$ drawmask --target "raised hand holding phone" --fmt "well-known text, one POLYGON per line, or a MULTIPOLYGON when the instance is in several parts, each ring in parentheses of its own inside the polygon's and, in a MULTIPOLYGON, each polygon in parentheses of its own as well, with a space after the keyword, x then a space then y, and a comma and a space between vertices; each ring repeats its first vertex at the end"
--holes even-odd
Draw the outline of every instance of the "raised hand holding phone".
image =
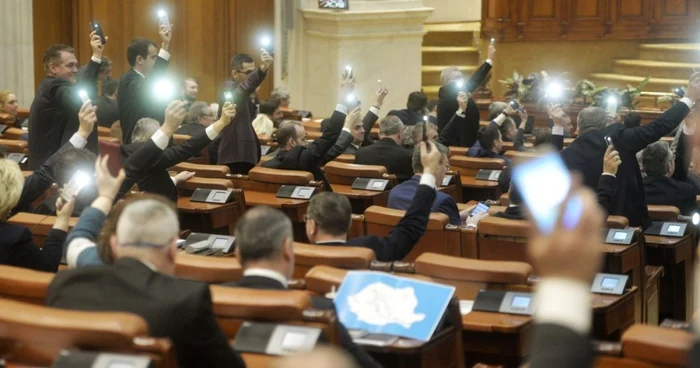
POLYGON ((613 145, 609 144, 606 150, 604 158, 604 171, 603 169, 604 174, 612 175, 616 175, 619 167, 621 163, 621 159, 618 151, 616 151, 613 145))
POLYGON ((426 140, 420 143, 421 162, 424 168, 423 174, 428 174, 435 175, 437 172, 441 157, 441 153, 437 149, 434 143, 426 140))

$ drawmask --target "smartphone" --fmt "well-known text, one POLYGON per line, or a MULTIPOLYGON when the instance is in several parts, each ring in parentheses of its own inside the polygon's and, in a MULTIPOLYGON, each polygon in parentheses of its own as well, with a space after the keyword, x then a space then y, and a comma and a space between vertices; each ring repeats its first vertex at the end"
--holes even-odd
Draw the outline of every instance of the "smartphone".
POLYGON ((513 100, 510 101, 509 104, 514 110, 520 111, 521 107, 521 106, 518 101, 513 99, 513 100))
POLYGON ((260 43, 260 47, 264 49, 266 51, 273 57, 275 53, 274 49, 274 45, 270 37, 265 36, 261 38, 260 43))
POLYGON ((90 23, 89 21, 90 32, 96 32, 97 35, 100 36, 102 44, 104 45, 108 42, 107 41, 104 34, 103 29, 100 24, 100 23, 91 21, 90 23))
POLYGON ((612 140, 610 136, 605 136, 604 138, 606 143, 608 147, 613 147, 614 150, 614 145, 612 140))
POLYGON ((678 87, 676 87, 673 89, 673 93, 680 98, 683 98, 685 94, 685 93, 682 88, 678 87))
POLYGON ((486 212, 490 209, 490 206, 489 206, 483 202, 479 202, 475 208, 471 212, 469 216, 474 216, 479 215, 486 212))
POLYGON ((347 106, 349 110, 352 110, 361 105, 361 101, 353 94, 350 94, 346 96, 346 100, 347 106))
POLYGON ((524 134, 531 134, 533 133, 534 125, 534 116, 528 116, 528 118, 525 124, 524 129, 524 134))
POLYGON ((381 81, 382 80, 378 80, 378 85, 379 83, 380 90, 383 89, 384 89, 384 87, 381 81))
POLYGON ((77 196, 78 194, 91 180, 89 176, 83 172, 79 170, 73 176, 70 181, 66 184, 61 192, 60 196, 63 200, 67 201, 71 198, 77 196))
MULTIPOLYGON (((423 130, 422 128, 423 141, 427 143, 426 144, 427 146, 428 138, 427 133, 428 117, 429 116, 425 115, 423 117, 423 130)), ((427 147, 429 147, 428 145, 427 147)))
POLYGON ((490 42, 490 46, 494 46, 495 44, 495 38, 491 38, 490 42))
POLYGON ((224 100, 227 102, 233 103, 233 96, 232 92, 228 91, 224 93, 224 100))
POLYGON ((89 101, 90 101, 90 99, 86 91, 87 90, 80 90, 79 89, 78 94, 82 102, 85 103, 89 101))
MULTIPOLYGON (((548 234, 552 232, 557 223, 562 204, 566 199, 572 184, 570 174, 558 153, 551 151, 543 155, 515 166, 513 170, 512 179, 522 196, 524 203, 541 233, 548 234)), ((582 210, 582 203, 574 201, 565 209, 564 214, 567 226, 574 226, 578 223, 582 210)))
POLYGON ((343 77, 345 79, 353 76, 353 68, 349 65, 347 65, 344 72, 343 77))
POLYGON ((159 25, 164 25, 166 28, 168 32, 171 32, 171 25, 167 12, 164 10, 160 10, 158 11, 159 25))

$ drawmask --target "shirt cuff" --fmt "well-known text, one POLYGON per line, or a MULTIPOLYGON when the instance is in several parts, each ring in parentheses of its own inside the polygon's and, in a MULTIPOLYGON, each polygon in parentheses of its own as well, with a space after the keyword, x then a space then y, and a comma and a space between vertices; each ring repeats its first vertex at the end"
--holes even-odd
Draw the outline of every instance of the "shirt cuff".
POLYGON ((436 188, 436 178, 433 174, 425 173, 421 175, 420 184, 421 185, 426 185, 434 189, 436 188))
POLYGON ((352 134, 351 130, 348 128, 344 127, 343 126, 342 131, 348 132, 346 133, 352 134))
POLYGON ((684 97, 680 99, 680 103, 681 102, 685 103, 688 107, 690 109, 692 109, 695 104, 694 101, 693 101, 687 97, 684 97))
POLYGON ((151 138, 157 147, 161 149, 161 150, 165 150, 167 147, 169 140, 169 139, 166 134, 161 131, 160 129, 154 133, 151 138))
POLYGON ((590 290, 590 285, 581 282, 563 278, 545 278, 537 285, 535 297, 535 311, 534 316, 536 323, 549 323, 559 325, 570 329, 582 335, 587 335, 590 331, 592 316, 590 290))
POLYGON ((69 141, 74 148, 84 148, 88 141, 76 133, 71 137, 69 141))
POLYGON ((558 135, 563 136, 564 134, 564 128, 560 126, 553 126, 552 129, 552 135, 558 135))
POLYGON ((66 262, 69 268, 76 268, 78 259, 81 253, 87 249, 92 248, 96 246, 96 244, 90 240, 86 238, 76 238, 71 241, 68 245, 66 255, 66 262))
POLYGON ((683 124, 682 131, 684 135, 694 135, 695 131, 696 128, 694 126, 692 129, 688 128, 686 124, 684 122, 683 124))
POLYGON ((370 107, 369 111, 373 113, 374 115, 379 116, 379 108, 377 108, 377 107, 373 105, 374 106, 370 107))
POLYGON ((486 59, 485 62, 493 66, 493 60, 491 59, 486 59))
POLYGON ((205 130, 206 134, 211 141, 215 140, 219 134, 214 127, 214 124, 210 124, 205 130))
POLYGON ((457 110, 456 113, 456 115, 462 118, 466 118, 466 116, 464 112, 465 111, 457 110))
POLYGON ((169 60, 170 56, 171 56, 169 52, 163 49, 160 49, 158 55, 158 56, 167 61, 169 60))
POLYGON ((175 186, 177 186, 177 184, 178 184, 175 176, 171 176, 170 178, 175 186))
POLYGON ((348 109, 345 105, 341 104, 337 104, 335 110, 336 111, 340 112, 346 115, 347 115, 348 111, 348 109))
POLYGON ((91 60, 99 64, 101 64, 101 59, 97 58, 93 56, 92 55, 91 60))
POLYGON ((604 173, 606 172, 602 173, 602 175, 606 176, 610 176, 614 178, 616 178, 616 175, 609 173, 604 173))

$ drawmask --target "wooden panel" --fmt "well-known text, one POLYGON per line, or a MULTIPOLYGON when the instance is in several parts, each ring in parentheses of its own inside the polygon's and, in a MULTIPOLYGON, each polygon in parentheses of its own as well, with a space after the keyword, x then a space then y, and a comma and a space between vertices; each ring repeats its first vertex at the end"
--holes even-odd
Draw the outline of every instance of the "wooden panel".
POLYGON ((696 35, 700 28, 698 25, 700 17, 700 3, 696 0, 657 0, 654 4, 654 15, 651 26, 651 35, 657 38, 670 38, 682 33, 692 34, 696 35))
POLYGON ((606 23, 608 18, 606 10, 609 0, 572 0, 572 4, 568 9, 565 27, 562 31, 569 39, 588 39, 591 37, 595 37, 599 38, 604 36, 606 32, 606 23))
MULTIPOLYGON (((101 22, 109 40, 104 53, 113 60, 113 78, 119 78, 129 67, 126 57, 126 50, 132 39, 139 37, 150 38, 160 47, 156 11, 162 7, 167 11, 173 26, 173 35, 169 50, 171 54, 169 73, 176 83, 187 77, 193 77, 199 81, 200 87, 199 99, 211 102, 217 100, 218 91, 222 83, 230 75, 229 60, 242 47, 259 61, 259 52, 249 40, 254 40, 257 28, 262 25, 272 28, 274 21, 273 0, 246 1, 241 0, 34 0, 34 29, 35 57, 38 61, 48 45, 58 42, 68 43, 74 46, 78 59, 83 64, 92 56, 88 38, 88 23, 93 20, 101 22)), ((261 90, 264 97, 268 95, 273 78, 271 74, 261 90)), ((35 77, 38 86, 44 72, 35 77)))
POLYGON ((562 4, 562 0, 528 0, 522 1, 523 7, 521 14, 522 19, 525 24, 523 28, 522 33, 525 38, 534 40, 541 39, 550 39, 553 37, 560 37, 562 34, 562 13, 561 8, 562 4))
POLYGON ((661 13, 661 17, 674 16, 689 16, 690 5, 689 2, 691 0, 667 0, 660 3, 661 13))
POLYGON ((482 34, 484 38, 489 38, 493 37, 498 40, 513 39, 520 37, 518 34, 518 10, 521 5, 519 1, 501 0, 482 0, 482 34))

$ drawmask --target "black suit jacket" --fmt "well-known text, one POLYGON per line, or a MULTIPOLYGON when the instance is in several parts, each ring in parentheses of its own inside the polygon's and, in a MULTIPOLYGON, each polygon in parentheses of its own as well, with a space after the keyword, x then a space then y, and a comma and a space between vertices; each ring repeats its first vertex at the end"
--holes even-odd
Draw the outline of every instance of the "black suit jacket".
POLYGON ((688 106, 684 103, 678 103, 668 110, 652 123, 636 128, 627 129, 621 124, 613 124, 602 129, 584 132, 565 150, 561 154, 564 161, 570 170, 578 171, 582 174, 584 184, 590 188, 595 190, 603 170, 603 158, 607 147, 604 137, 610 136, 616 149, 620 154, 622 162, 618 169, 617 178, 617 189, 615 199, 609 210, 609 215, 621 215, 627 217, 631 226, 641 226, 647 229, 651 224, 648 213, 641 173, 635 155, 649 144, 657 141, 678 126, 689 112, 688 106))
POLYGON ((436 190, 426 185, 419 185, 413 200, 405 215, 386 237, 381 238, 374 235, 366 236, 350 239, 346 243, 338 242, 324 243, 321 245, 342 245, 363 247, 371 249, 375 252, 376 260, 384 262, 390 262, 402 260, 407 255, 408 255, 426 231, 432 205, 436 197, 436 190))
POLYGON ((49 232, 42 249, 34 243, 31 230, 24 226, 0 221, 0 260, 0 264, 13 266, 48 272, 57 272, 63 252, 63 244, 67 235, 65 231, 53 229, 49 232))
POLYGON ((387 113, 387 116, 396 116, 402 121, 405 126, 411 126, 423 122, 423 115, 411 110, 405 109, 400 110, 392 110, 387 113))
MULTIPOLYGON (((465 113, 467 123, 459 127, 457 135, 451 137, 448 145, 452 146, 471 147, 476 141, 479 128, 480 117, 478 107, 472 98, 470 98, 465 113)), ((453 82, 439 88, 438 117, 438 127, 441 131, 448 123, 458 109, 459 105, 456 99, 460 90, 453 82)), ((484 62, 474 73, 466 83, 462 90, 470 93, 477 89, 484 81, 492 67, 491 64, 484 62)))
POLYGON ((59 272, 48 287, 46 304, 58 308, 91 311, 108 311, 132 313, 140 316, 147 322, 151 336, 170 338, 173 342, 180 367, 245 367, 245 363, 229 344, 228 340, 219 327, 213 313, 209 285, 201 282, 181 279, 155 272, 141 262, 131 258, 122 258, 112 265, 90 266, 59 272))
POLYGON ((411 178, 414 174, 412 164, 412 151, 399 145, 391 138, 382 138, 371 145, 358 150, 355 156, 355 163, 358 164, 384 166, 389 174, 395 174, 400 183, 411 178))
POLYGON ((97 120, 97 124, 100 126, 110 128, 115 122, 120 120, 119 108, 116 101, 113 101, 108 98, 104 96, 101 96, 96 99, 97 112, 96 110, 97 120))
POLYGON ((290 150, 284 150, 280 149, 278 154, 274 158, 263 163, 261 166, 268 168, 306 171, 311 172, 314 176, 314 180, 323 181, 327 190, 331 190, 330 184, 327 181, 321 170, 321 166, 343 153, 345 149, 339 150, 335 150, 330 156, 329 153, 338 139, 344 124, 346 114, 335 110, 330 119, 330 126, 325 130, 320 138, 305 146, 298 145, 290 150))
MULTIPOLYGON (((79 128, 78 112, 83 104, 77 92, 82 88, 96 90, 96 85, 100 64, 91 60, 87 65, 85 72, 85 79, 78 80, 76 86, 64 79, 46 76, 42 81, 30 108, 29 125, 29 136, 28 145, 29 149, 28 160, 29 170, 36 170, 51 156, 61 148, 79 128)), ((96 128, 88 138, 87 148, 97 154, 97 134, 96 128)))
POLYGON ((127 176, 120 190, 120 196, 124 195, 136 182, 140 191, 160 194, 176 202, 178 196, 177 189, 170 177, 168 172, 169 168, 199 154, 211 141, 204 131, 181 144, 172 146, 162 150, 150 139, 144 142, 121 145, 121 151, 123 166, 127 176))
POLYGON ((588 336, 582 335, 560 325, 546 323, 544 324, 535 324, 530 351, 530 367, 535 368, 554 368, 558 367, 577 368, 589 368, 593 366, 595 356, 588 336))
POLYGON ((165 108, 170 101, 160 102, 155 98, 154 83, 166 73, 169 62, 161 57, 157 57, 151 73, 145 78, 133 69, 130 69, 121 76, 118 89, 118 105, 120 116, 120 123, 123 134, 123 141, 126 145, 131 142, 133 131, 139 119, 147 117, 163 122, 165 108))
POLYGON ((232 93, 233 101, 236 105, 236 115, 231 123, 221 133, 221 139, 218 143, 218 165, 224 165, 238 163, 247 163, 255 166, 260 161, 261 151, 259 140, 251 124, 256 116, 257 107, 252 101, 250 97, 265 79, 267 74, 259 68, 250 74, 244 83, 238 84, 231 80, 225 81, 220 95, 218 116, 221 116, 225 101, 224 96, 226 92, 232 93))
MULTIPOLYGON (((338 328, 341 346, 351 354, 358 365, 363 368, 374 367, 382 367, 359 346, 355 344, 344 326, 339 321, 338 328)), ((232 282, 223 284, 224 286, 239 287, 257 289, 280 290, 286 290, 285 285, 280 284, 279 281, 270 278, 259 276, 244 276, 238 283, 232 282)), ((336 311, 332 300, 322 297, 312 295, 311 298, 314 309, 329 310, 336 311)))

